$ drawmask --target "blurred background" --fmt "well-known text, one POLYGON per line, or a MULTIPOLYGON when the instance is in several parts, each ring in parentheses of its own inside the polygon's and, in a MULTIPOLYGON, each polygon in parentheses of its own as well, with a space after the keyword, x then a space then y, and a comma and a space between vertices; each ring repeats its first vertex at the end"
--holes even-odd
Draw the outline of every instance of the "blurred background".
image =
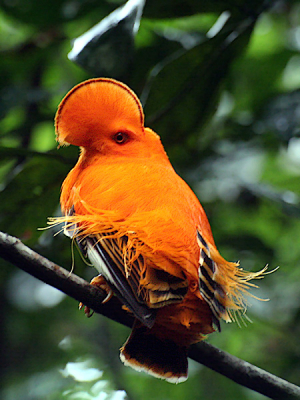
MULTIPOLYGON (((280 265, 279 270, 265 277, 253 291, 254 296, 271 300, 262 302, 249 297, 248 325, 222 324, 222 333, 211 334, 207 340, 214 345, 289 381, 300 385, 300 134, 300 1, 229 0, 208 2, 196 0, 107 1, 91 0, 0 0, 0 229, 19 238, 44 256, 70 270, 72 266, 71 242, 61 234, 54 237, 55 230, 37 230, 47 225, 47 217, 59 215, 59 199, 61 183, 78 158, 78 147, 56 149, 53 121, 57 106, 67 91, 82 80, 98 76, 112 77, 126 82, 142 99, 147 124, 159 134, 175 169, 195 191, 206 211, 220 252, 227 260, 239 261, 244 269, 258 271, 268 264, 270 271, 280 265)), ((124 367, 119 360, 119 349, 129 334, 128 329, 99 315, 86 319, 75 301, 0 259, 0 398, 4 400, 75 400, 136 399, 173 400, 182 398, 260 400, 265 398, 194 362, 190 362, 190 376, 187 382, 176 386, 124 367)), ((86 266, 75 250, 75 273, 89 281, 96 271, 86 266)))

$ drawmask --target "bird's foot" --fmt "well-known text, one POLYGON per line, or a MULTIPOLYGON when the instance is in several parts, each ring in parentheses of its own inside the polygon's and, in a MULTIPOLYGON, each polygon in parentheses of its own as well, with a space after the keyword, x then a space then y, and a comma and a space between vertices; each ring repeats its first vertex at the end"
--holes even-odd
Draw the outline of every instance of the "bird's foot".
MULTIPOLYGON (((102 275, 98 275, 91 280, 90 284, 99 288, 107 293, 107 295, 103 301, 102 300, 102 304, 103 304, 110 300, 113 295, 113 293, 111 289, 102 275)), ((79 304, 79 310, 81 310, 84 306, 84 311, 85 315, 89 318, 93 315, 94 311, 92 311, 89 307, 85 306, 81 301, 79 304)))

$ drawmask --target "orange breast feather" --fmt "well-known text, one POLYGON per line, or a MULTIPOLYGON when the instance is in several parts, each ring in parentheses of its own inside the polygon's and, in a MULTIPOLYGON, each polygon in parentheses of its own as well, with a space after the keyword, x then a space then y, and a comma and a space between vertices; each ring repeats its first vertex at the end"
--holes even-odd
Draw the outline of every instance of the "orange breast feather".
POLYGON ((104 277, 110 287, 136 319, 132 333, 121 350, 121 359, 125 364, 172 382, 179 382, 187 379, 187 349, 189 345, 202 339, 204 335, 220 328, 220 320, 232 321, 232 311, 245 309, 243 295, 253 278, 261 277, 262 273, 248 273, 238 268, 238 264, 225 261, 217 251, 205 212, 191 189, 174 171, 157 134, 144 126, 144 117, 141 105, 137 97, 126 85, 111 79, 100 78, 83 82, 71 90, 61 102, 55 119, 57 140, 62 145, 72 144, 81 147, 81 153, 77 164, 69 173, 62 186, 61 205, 64 217, 54 221, 66 223, 65 233, 77 240, 83 252, 104 277))

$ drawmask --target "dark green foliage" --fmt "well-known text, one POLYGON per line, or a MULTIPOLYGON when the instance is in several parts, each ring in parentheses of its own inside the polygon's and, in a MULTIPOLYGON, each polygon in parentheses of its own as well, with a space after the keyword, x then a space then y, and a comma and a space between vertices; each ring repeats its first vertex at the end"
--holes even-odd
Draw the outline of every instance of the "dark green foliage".
MULTIPOLYGON (((146 124, 159 133, 175 168, 194 189, 207 212, 219 250, 225 258, 240 261, 243 268, 256 271, 268 264, 272 270, 279 265, 280 269, 259 282, 260 290, 253 289, 253 295, 271 300, 263 303, 250 298, 249 317, 254 323, 240 329, 236 324, 222 325, 222 334, 212 334, 209 339, 215 345, 296 384, 300 385, 300 238, 300 141, 299 137, 300 81, 299 35, 300 5, 298 1, 251 1, 147 0, 137 35, 130 30, 112 29, 100 39, 102 57, 93 59, 93 64, 110 76, 123 80, 140 96, 145 108, 146 124)), ((37 230, 47 225, 47 217, 59 214, 60 185, 78 157, 78 148, 56 149, 53 120, 58 103, 73 85, 98 74, 94 70, 88 72, 86 55, 79 63, 85 70, 66 58, 72 47, 71 41, 84 33, 124 3, 119 1, 40 1, 34 0, 20 1, 0 0, 0 229, 18 237, 52 260, 71 270, 72 264, 71 243, 61 235, 53 236, 55 230, 37 230)), ((126 390, 129 399, 173 400, 186 398, 255 400, 264 398, 194 363, 190 364, 190 377, 187 383, 174 386, 123 367, 118 359, 118 350, 129 333, 128 329, 98 316, 86 321, 73 300, 65 299, 0 259, 0 362, 1 396, 4 400, 35 399, 96 399, 102 389, 109 396, 123 396, 118 390, 126 390), (97 368, 105 372, 101 380, 97 368), (65 364, 80 361, 84 364, 65 364)), ((84 264, 74 249, 75 273, 89 280, 96 272, 84 264)))

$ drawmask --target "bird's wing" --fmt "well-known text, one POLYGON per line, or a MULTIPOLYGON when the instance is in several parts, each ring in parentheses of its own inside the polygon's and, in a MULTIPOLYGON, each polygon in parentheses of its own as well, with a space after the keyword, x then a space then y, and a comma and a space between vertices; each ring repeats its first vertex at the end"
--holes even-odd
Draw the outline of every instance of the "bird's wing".
POLYGON ((76 224, 76 213, 74 207, 72 207, 66 218, 64 233, 69 237, 76 239, 80 250, 84 256, 88 258, 97 270, 106 280, 108 284, 123 304, 129 308, 136 318, 148 327, 152 327, 155 321, 156 309, 171 304, 181 302, 184 298, 188 291, 188 281, 184 275, 181 277, 174 276, 163 269, 166 263, 171 263, 172 261, 168 259, 150 260, 149 258, 145 259, 143 255, 137 250, 132 238, 133 232, 121 235, 117 232, 90 234, 82 233, 80 229, 80 224, 76 224), (70 223, 68 218, 73 218, 74 222, 70 223))
POLYGON ((126 245, 126 237, 116 239, 110 238, 105 233, 105 236, 97 235, 86 237, 82 239, 78 236, 77 240, 82 253, 87 256, 99 273, 103 275, 107 282, 114 292, 124 305, 128 307, 136 317, 145 325, 150 328, 153 326, 155 319, 155 310, 149 308, 145 301, 146 294, 144 288, 139 285, 141 270, 143 265, 143 261, 140 257, 133 261, 130 268, 130 272, 127 277, 124 266, 124 260, 122 252, 122 241, 124 246, 126 245))
POLYGON ((82 239, 77 238, 82 252, 86 255, 98 271, 103 275, 114 292, 119 298, 133 313, 142 323, 149 327, 153 325, 156 313, 155 309, 171 304, 181 302, 188 291, 188 283, 187 279, 174 276, 163 270, 157 268, 147 259, 147 266, 142 254, 136 255, 134 249, 127 246, 129 240, 127 236, 118 237, 115 233, 107 234, 103 235, 95 235, 86 237, 82 239))
POLYGON ((93 235, 81 235, 80 228, 76 222, 69 223, 69 218, 76 218, 76 213, 73 205, 65 218, 64 234, 70 238, 75 239, 82 254, 89 259, 98 272, 105 278, 108 284, 123 304, 129 308, 135 316, 145 325, 150 328, 154 325, 156 311, 147 306, 146 302, 147 292, 140 284, 142 270, 144 263, 142 256, 134 257, 134 253, 132 259, 128 261, 128 256, 124 256, 124 248, 126 248, 128 238, 126 236, 118 237, 113 233, 109 233, 93 235))

